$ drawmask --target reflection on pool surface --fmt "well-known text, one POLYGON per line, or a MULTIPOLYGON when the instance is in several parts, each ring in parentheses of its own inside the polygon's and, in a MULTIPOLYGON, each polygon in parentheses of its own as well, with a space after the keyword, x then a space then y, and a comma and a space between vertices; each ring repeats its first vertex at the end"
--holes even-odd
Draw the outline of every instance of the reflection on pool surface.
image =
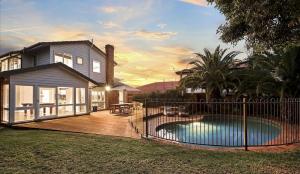
MULTIPOLYGON (((176 141, 186 143, 205 145, 228 146, 243 146, 244 142, 243 131, 244 133, 243 123, 241 119, 228 119, 224 120, 219 117, 212 118, 207 118, 200 121, 190 122, 180 122, 170 123, 162 125, 157 128, 157 135, 158 137, 176 141)), ((266 144, 273 139, 278 136, 281 130, 279 125, 273 122, 260 119, 252 118, 248 118, 248 145, 251 146, 258 145, 262 145, 266 144)))

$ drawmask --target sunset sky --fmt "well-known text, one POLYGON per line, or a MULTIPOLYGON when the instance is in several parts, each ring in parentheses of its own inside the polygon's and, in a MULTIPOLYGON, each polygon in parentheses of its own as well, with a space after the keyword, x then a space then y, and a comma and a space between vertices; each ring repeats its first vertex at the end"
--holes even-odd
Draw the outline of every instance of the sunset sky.
MULTIPOLYGON (((30 0, 0 0, 0 54, 15 49, 19 49, 41 41, 78 40, 92 39, 99 48, 104 50, 104 44, 111 44, 115 46, 117 66, 115 70, 115 76, 124 82, 131 85, 136 86, 158 81, 162 81, 179 80, 173 72, 188 67, 188 63, 196 52, 201 52, 204 48, 213 49, 219 44, 224 48, 228 48, 245 52, 244 44, 240 43, 236 46, 225 44, 220 41, 216 31, 219 25, 225 22, 224 16, 217 11, 213 6, 208 6, 205 0, 83 0, 38 0, 34 1, 30 0)), ((238 58, 243 58, 246 54, 241 54, 238 58)))

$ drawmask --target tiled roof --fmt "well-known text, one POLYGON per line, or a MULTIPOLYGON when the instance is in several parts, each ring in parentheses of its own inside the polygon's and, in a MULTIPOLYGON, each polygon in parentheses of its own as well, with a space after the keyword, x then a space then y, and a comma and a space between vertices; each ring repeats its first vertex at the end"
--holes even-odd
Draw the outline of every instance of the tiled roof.
POLYGON ((168 90, 176 89, 176 88, 179 84, 179 82, 177 81, 170 81, 166 82, 158 82, 152 83, 138 87, 136 88, 142 91, 143 93, 147 93, 158 92, 158 91, 162 93, 167 91, 168 90))

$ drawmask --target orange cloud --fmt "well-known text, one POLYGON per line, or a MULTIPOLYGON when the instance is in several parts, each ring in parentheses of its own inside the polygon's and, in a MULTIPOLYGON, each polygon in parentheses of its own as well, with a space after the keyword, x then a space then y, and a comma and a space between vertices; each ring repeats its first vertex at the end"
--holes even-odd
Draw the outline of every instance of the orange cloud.
POLYGON ((145 30, 141 30, 139 31, 133 32, 134 35, 145 39, 152 40, 165 40, 177 35, 177 33, 175 32, 153 32, 145 30))
POLYGON ((180 56, 192 54, 194 52, 191 49, 183 47, 177 46, 158 46, 153 48, 156 49, 154 50, 160 51, 167 54, 171 54, 180 56))
POLYGON ((188 3, 199 6, 204 6, 204 7, 208 5, 207 1, 205 0, 179 0, 186 3, 188 3))
POLYGON ((123 7, 109 6, 104 6, 106 7, 101 7, 98 9, 102 12, 107 13, 114 13, 120 11, 120 9, 123 9, 123 7))

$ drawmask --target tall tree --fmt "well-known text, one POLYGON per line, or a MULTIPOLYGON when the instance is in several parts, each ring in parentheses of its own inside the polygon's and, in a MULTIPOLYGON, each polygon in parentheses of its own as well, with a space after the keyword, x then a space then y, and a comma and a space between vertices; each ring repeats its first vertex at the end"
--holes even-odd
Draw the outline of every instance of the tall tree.
POLYGON ((208 49, 204 49, 204 54, 196 53, 198 59, 189 63, 193 65, 192 69, 192 73, 181 80, 181 86, 185 88, 191 88, 193 89, 204 88, 206 92, 206 100, 208 101, 212 98, 220 98, 224 90, 231 89, 235 88, 233 83, 234 79, 233 73, 235 68, 235 58, 240 52, 233 51, 226 54, 227 49, 221 49, 219 45, 214 52, 210 52, 208 49))
POLYGON ((206 0, 214 5, 226 18, 226 23, 219 26, 217 32, 221 34, 221 39, 227 43, 236 43, 241 40, 246 40, 247 48, 254 48, 254 50, 265 50, 276 47, 286 47, 287 45, 291 45, 299 43, 300 37, 300 0, 227 0, 206 0))
POLYGON ((256 54, 248 58, 247 63, 248 67, 240 70, 240 72, 236 73, 240 80, 240 84, 238 90, 238 94, 246 93, 250 96, 276 96, 281 98, 290 97, 300 97, 300 49, 299 45, 294 47, 288 47, 282 50, 276 50, 272 52, 266 52, 263 54, 256 54))

